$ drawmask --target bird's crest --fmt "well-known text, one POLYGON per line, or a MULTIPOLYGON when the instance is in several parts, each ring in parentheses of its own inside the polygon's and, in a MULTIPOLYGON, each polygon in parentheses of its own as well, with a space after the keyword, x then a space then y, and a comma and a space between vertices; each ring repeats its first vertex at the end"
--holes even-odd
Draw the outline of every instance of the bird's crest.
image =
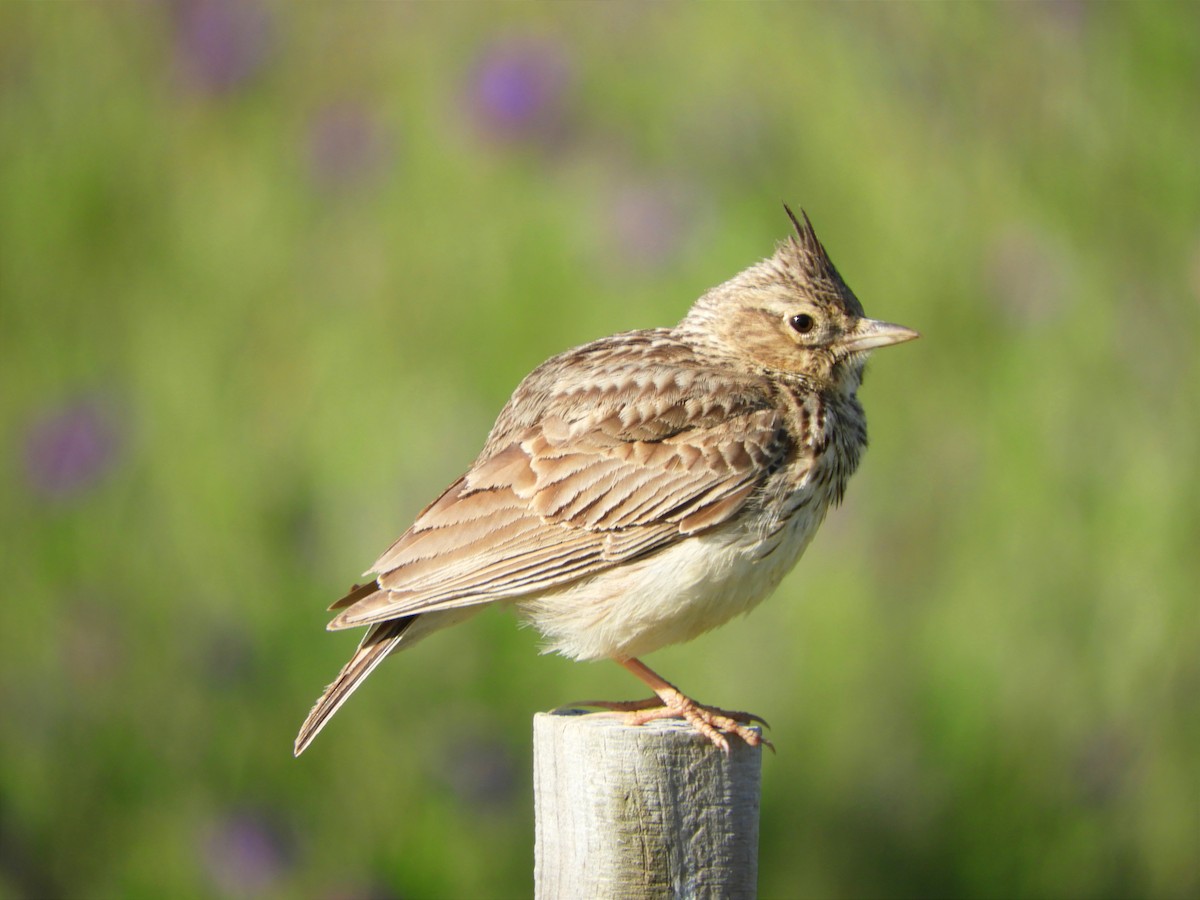
POLYGON ((785 202, 784 208, 795 229, 795 235, 789 235, 786 242, 780 245, 775 255, 774 260, 779 269, 821 294, 835 296, 851 314, 862 315, 861 305, 840 275, 817 236, 814 228, 805 211, 801 208, 801 218, 797 217, 785 202))
POLYGON ((812 224, 805 211, 801 208, 801 219, 797 218, 789 206, 784 202, 784 208, 795 229, 795 235, 789 235, 787 245, 794 262, 800 266, 806 275, 814 281, 825 280, 841 282, 841 278, 816 234, 812 224))

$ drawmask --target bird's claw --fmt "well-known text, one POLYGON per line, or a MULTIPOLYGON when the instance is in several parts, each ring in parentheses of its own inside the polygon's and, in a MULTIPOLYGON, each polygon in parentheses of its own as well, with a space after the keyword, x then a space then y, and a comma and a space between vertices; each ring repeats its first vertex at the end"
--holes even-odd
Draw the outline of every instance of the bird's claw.
POLYGON ((626 724, 637 726, 665 718, 679 718, 684 720, 728 756, 732 751, 725 735, 734 734, 750 746, 765 746, 775 752, 773 744, 762 736, 759 730, 750 726, 758 724, 769 729, 769 723, 761 717, 750 713, 705 706, 680 695, 680 702, 668 704, 659 696, 633 701, 603 701, 599 700, 577 701, 558 707, 553 711, 590 707, 604 711, 593 715, 626 714, 626 724))
POLYGON ((726 735, 735 735, 750 747, 764 745, 774 751, 774 746, 764 738, 759 730, 751 725, 751 720, 758 718, 743 714, 734 714, 746 717, 740 720, 717 708, 706 707, 687 699, 685 703, 669 706, 664 704, 654 708, 630 712, 626 720, 629 725, 641 725, 661 718, 682 718, 727 756, 731 756, 731 748, 726 735))

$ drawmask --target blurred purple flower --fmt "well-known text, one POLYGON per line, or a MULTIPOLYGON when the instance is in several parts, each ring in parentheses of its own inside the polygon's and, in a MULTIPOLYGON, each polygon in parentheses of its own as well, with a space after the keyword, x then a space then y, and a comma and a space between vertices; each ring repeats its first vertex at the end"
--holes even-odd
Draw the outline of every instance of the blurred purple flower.
POLYGON ((1200 303, 1200 236, 1196 240, 1192 253, 1190 263, 1190 280, 1193 296, 1200 303))
POLYGON ((389 151, 388 142, 377 121, 368 110, 356 104, 344 102, 325 107, 316 114, 310 124, 308 138, 308 160, 310 175, 315 183, 324 187, 342 187, 370 176, 380 168, 389 151))
POLYGON ((695 218, 692 203, 686 193, 671 185, 651 183, 625 185, 617 189, 609 199, 605 217, 611 252, 619 266, 640 270, 651 270, 667 265, 680 254, 695 218))
POLYGON ((205 868, 217 890, 221 895, 242 897, 262 894, 272 890, 290 865, 292 853, 283 835, 260 816, 252 813, 241 812, 229 815, 216 823, 208 834, 204 849, 205 868))
POLYGON ((1124 316, 1120 328, 1111 333, 1112 356, 1123 363, 1126 375, 1146 396, 1171 395, 1184 375, 1191 357, 1188 341, 1163 340, 1163 335, 1187 334, 1187 327, 1177 307, 1143 281, 1137 280, 1125 285, 1112 301, 1119 310, 1136 310, 1136 315, 1124 316))
POLYGON ((201 669, 208 684, 216 688, 233 690, 244 686, 254 679, 257 669, 256 647, 243 631, 235 629, 230 625, 222 625, 214 628, 204 641, 199 642, 202 648, 201 669))
POLYGON ((1066 253, 1049 235, 1038 233, 1024 225, 1008 229, 991 244, 985 264, 985 275, 992 297, 1002 312, 1015 326, 1032 327, 1051 321, 1068 307, 1073 299, 1074 285, 1066 253))
POLYGON ((340 885, 328 891, 323 895, 326 900, 401 900, 401 895, 381 881, 377 883, 355 884, 340 885))
POLYGON ((60 627, 58 644, 63 669, 73 681, 80 696, 104 688, 118 676, 128 658, 126 636, 122 617, 115 609, 116 605, 106 603, 100 599, 102 591, 85 586, 77 586, 64 593, 71 598, 67 603, 64 615, 60 617, 60 627))
POLYGON ((1091 805, 1102 806, 1116 800, 1129 785, 1136 761, 1134 748, 1124 732, 1112 727, 1097 729, 1078 749, 1075 762, 1075 777, 1077 788, 1082 798, 1091 805))
POLYGON ((511 753, 501 742, 486 736, 464 736, 454 743, 454 748, 444 759, 444 777, 452 790, 461 802, 475 809, 503 811, 511 807, 516 799, 518 786, 517 769, 511 753))
POLYGON ((78 399, 60 408, 49 411, 31 425, 25 443, 25 470, 28 483, 36 493, 54 499, 65 498, 94 484, 111 469, 115 461, 119 444, 116 425, 108 410, 94 399, 78 399))
POLYGON ((469 111, 477 128, 488 137, 508 141, 527 141, 549 146, 559 142, 565 131, 571 96, 572 72, 567 55, 561 47, 544 38, 521 36, 498 40, 485 48, 470 75, 468 94, 469 111))
POLYGON ((1051 26, 1072 37, 1078 38, 1082 37, 1092 12, 1090 5, 1082 0, 1056 0, 1056 2, 1046 3, 1011 4, 1008 9, 1017 14, 1023 14, 1028 17, 1035 18, 1040 22, 1046 22, 1051 26))
POLYGON ((269 33, 269 18, 266 10, 256 2, 237 2, 233 0, 185 0, 178 9, 175 28, 175 50, 182 77, 187 85, 201 93, 218 94, 227 92, 248 80, 262 65, 265 59, 269 33))

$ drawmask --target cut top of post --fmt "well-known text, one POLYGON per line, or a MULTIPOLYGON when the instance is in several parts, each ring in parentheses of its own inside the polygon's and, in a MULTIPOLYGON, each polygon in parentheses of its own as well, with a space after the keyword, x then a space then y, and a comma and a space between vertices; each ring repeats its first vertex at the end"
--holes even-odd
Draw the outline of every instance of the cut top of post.
POLYGON ((728 756, 681 720, 660 720, 639 726, 625 725, 620 716, 565 711, 534 716, 534 770, 536 826, 535 893, 538 898, 647 897, 754 897, 756 888, 762 750, 733 738, 728 756))

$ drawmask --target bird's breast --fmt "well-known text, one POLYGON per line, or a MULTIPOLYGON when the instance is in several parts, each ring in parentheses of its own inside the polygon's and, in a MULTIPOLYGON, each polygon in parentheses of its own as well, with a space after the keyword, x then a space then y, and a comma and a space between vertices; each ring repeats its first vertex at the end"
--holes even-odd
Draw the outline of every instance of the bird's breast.
POLYGON ((708 532, 688 538, 647 558, 615 568, 579 582, 521 601, 517 609, 547 638, 546 649, 577 659, 626 658, 641 656, 668 645, 690 640, 738 615, 748 612, 775 589, 803 552, 824 515, 827 504, 804 506, 767 536, 760 522, 743 517, 708 532))

